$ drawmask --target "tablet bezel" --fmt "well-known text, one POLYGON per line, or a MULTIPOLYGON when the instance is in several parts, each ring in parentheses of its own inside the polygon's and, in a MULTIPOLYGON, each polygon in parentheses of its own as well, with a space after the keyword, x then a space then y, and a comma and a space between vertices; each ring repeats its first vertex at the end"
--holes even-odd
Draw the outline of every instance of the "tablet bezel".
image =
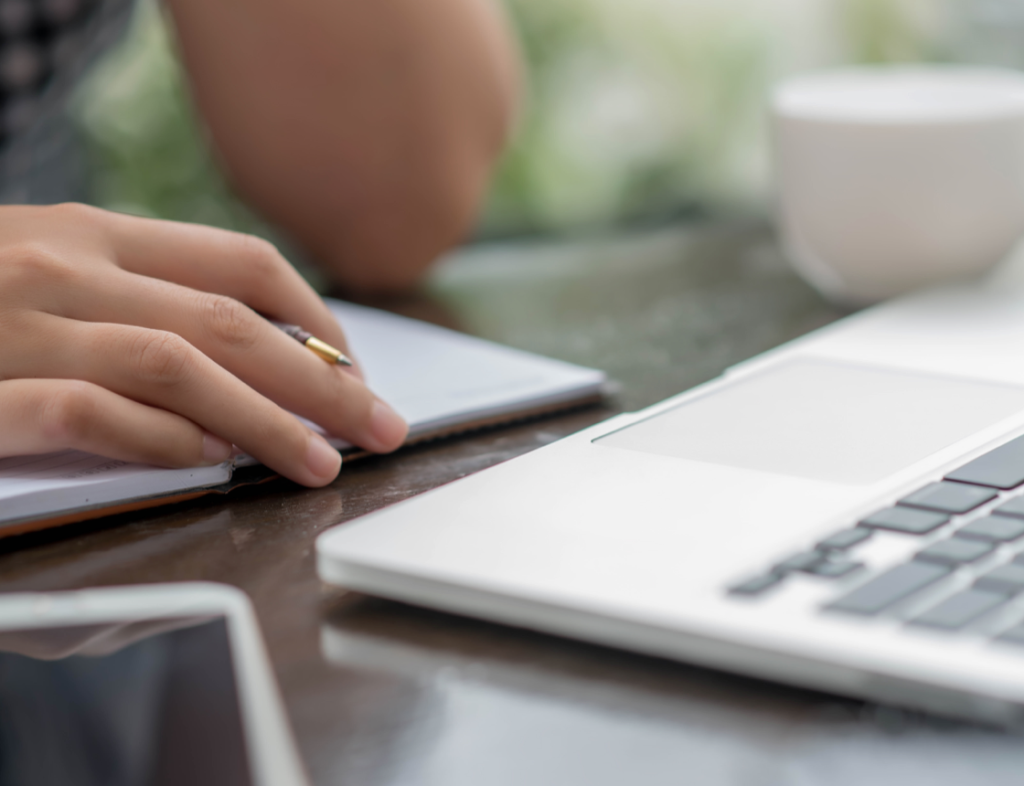
POLYGON ((237 588, 210 582, 140 585, 48 593, 13 593, 0 596, 0 632, 196 617, 223 617, 226 621, 248 758, 254 786, 308 785, 308 780, 297 751, 254 613, 247 596, 237 588))

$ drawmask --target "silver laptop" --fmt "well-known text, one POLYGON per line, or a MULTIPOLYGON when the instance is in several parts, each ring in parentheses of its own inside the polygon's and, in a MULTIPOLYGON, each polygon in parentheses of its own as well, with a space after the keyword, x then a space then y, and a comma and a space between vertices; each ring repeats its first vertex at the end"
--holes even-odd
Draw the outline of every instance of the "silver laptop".
POLYGON ((640 412, 623 414, 539 450, 327 532, 318 539, 319 569, 323 580, 389 598, 837 693, 1006 723, 1024 721, 1024 293, 977 288, 934 292, 879 306, 734 367, 720 378, 640 412))

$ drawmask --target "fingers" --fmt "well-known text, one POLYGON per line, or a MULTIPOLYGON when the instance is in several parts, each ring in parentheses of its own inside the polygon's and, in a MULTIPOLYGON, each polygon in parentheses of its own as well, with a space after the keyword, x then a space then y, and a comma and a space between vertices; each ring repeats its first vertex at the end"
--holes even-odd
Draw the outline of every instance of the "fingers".
POLYGON ((39 314, 33 343, 43 351, 20 353, 14 358, 4 358, 4 364, 18 379, 53 378, 85 380, 134 401, 174 413, 247 452, 277 472, 306 486, 323 486, 335 478, 341 466, 340 455, 319 436, 306 429, 295 417, 264 397, 175 334, 129 326, 82 322, 39 314))
POLYGON ((339 368, 326 363, 244 305, 228 297, 201 292, 159 280, 121 272, 106 277, 103 289, 95 288, 72 309, 68 316, 91 322, 126 323, 181 335, 195 348, 266 397, 290 411, 317 423, 331 433, 374 452, 390 452, 401 445, 408 430, 403 420, 387 406, 379 402, 359 379, 341 372, 339 368))
POLYGON ((282 321, 299 324, 330 343, 347 350, 344 337, 324 303, 268 244, 235 233, 118 215, 80 206, 60 206, 25 213, 25 220, 41 222, 37 235, 47 241, 15 244, 19 258, 5 261, 3 293, 12 295, 1 316, 5 333, 17 328, 18 342, 0 342, 0 380, 81 380, 105 390, 98 393, 83 385, 67 396, 82 411, 91 412, 98 424, 93 432, 37 429, 30 446, 27 427, 4 448, 22 452, 74 445, 97 452, 175 465, 191 463, 206 431, 235 444, 287 477, 313 487, 331 481, 340 467, 340 456, 268 396, 352 442, 380 453, 397 447, 405 437, 406 425, 356 379, 324 363, 239 303, 243 301, 282 321), (131 430, 117 427, 121 398, 135 404, 131 430), (142 438, 154 417, 161 420, 159 441, 142 438))
POLYGON ((319 296, 269 242, 253 236, 203 226, 114 214, 109 214, 117 261, 123 269, 142 275, 176 283, 197 290, 229 296, 281 322, 295 324, 350 355, 343 331, 319 296))
POLYGON ((168 467, 193 467, 217 464, 230 458, 232 446, 178 415, 129 400, 110 391, 89 383, 70 380, 18 379, 0 382, 0 433, 4 437, 0 444, 0 457, 44 453, 67 449, 76 449, 116 459, 168 467))

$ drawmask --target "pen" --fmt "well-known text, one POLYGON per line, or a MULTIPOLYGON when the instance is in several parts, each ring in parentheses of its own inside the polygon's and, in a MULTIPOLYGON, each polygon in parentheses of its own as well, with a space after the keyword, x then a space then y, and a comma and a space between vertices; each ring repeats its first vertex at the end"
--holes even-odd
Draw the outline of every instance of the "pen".
POLYGON ((286 324, 270 320, 271 324, 295 339, 328 363, 334 363, 346 366, 353 366, 353 361, 340 351, 312 335, 299 326, 286 324))

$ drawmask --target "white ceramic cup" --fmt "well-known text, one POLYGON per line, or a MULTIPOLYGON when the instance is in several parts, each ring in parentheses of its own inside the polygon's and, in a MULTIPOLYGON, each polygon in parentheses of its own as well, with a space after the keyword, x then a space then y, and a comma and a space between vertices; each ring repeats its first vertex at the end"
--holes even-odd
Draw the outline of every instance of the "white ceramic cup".
POLYGON ((854 305, 877 301, 927 285, 983 273, 1005 257, 1024 232, 1024 74, 1015 71, 966 67, 925 66, 850 69, 792 78, 776 88, 772 101, 779 221, 784 250, 800 274, 831 299, 854 305))

